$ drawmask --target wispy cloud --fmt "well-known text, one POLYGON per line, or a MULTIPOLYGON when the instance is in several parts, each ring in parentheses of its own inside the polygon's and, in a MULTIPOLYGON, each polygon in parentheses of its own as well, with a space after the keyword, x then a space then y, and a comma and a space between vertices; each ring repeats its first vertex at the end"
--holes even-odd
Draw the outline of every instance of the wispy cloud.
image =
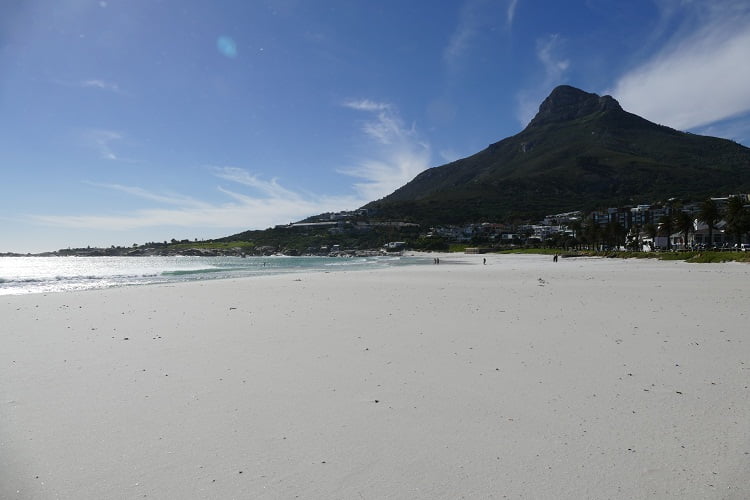
POLYGON ((125 95, 127 93, 115 82, 97 78, 90 78, 92 79, 80 80, 73 80, 53 79, 52 82, 65 87, 89 89, 95 89, 110 92, 117 94, 125 95))
POLYGON ((391 107, 389 104, 370 100, 368 99, 362 99, 358 100, 349 100, 344 102, 344 106, 354 110, 363 111, 369 111, 373 112, 380 111, 388 111, 391 107))
POLYGON ((429 167, 431 153, 429 145, 420 139, 414 126, 406 127, 392 104, 365 100, 345 101, 344 106, 351 109, 368 113, 370 117, 362 123, 362 131, 376 143, 376 148, 370 152, 370 157, 360 160, 353 166, 340 169, 338 172, 364 180, 353 185, 360 198, 370 201, 381 198, 410 181, 418 174, 429 167))
POLYGON ((108 160, 116 160, 120 159, 114 151, 111 144, 121 140, 123 136, 120 132, 102 129, 92 129, 84 132, 84 140, 89 146, 98 151, 101 158, 108 160))
POLYGON ((210 204, 190 197, 172 192, 156 193, 140 187, 104 183, 86 182, 91 186, 118 191, 140 198, 165 204, 187 207, 205 208, 210 207, 210 204))
POLYGON ((104 129, 90 129, 77 132, 78 142, 88 149, 96 151, 101 159, 131 164, 143 163, 141 160, 125 157, 120 154, 116 149, 122 149, 123 143, 129 144, 129 137, 124 133, 119 131, 104 129))
POLYGON ((564 40, 557 34, 552 34, 547 37, 537 40, 536 56, 543 65, 546 76, 546 80, 551 81, 559 80, 563 73, 570 65, 570 61, 561 55, 562 47, 564 40))
POLYGON ((449 41, 443 52, 443 59, 450 67, 457 63, 467 50, 476 33, 477 26, 469 8, 463 8, 460 20, 456 29, 451 36, 449 41))
MULTIPOLYGON (((236 230, 261 229, 302 219, 320 213, 356 208, 390 193, 407 182, 429 166, 430 147, 420 140, 414 126, 408 127, 402 121, 395 107, 388 103, 365 99, 346 101, 343 106, 366 115, 366 119, 361 122, 361 129, 366 139, 366 153, 362 159, 338 172, 359 179, 352 186, 351 194, 337 195, 318 195, 287 188, 276 178, 267 179, 247 169, 234 166, 209 166, 205 168, 214 178, 229 183, 215 187, 219 201, 203 201, 183 194, 115 183, 87 183, 106 191, 114 191, 152 202, 153 208, 140 208, 121 213, 51 214, 28 215, 28 219, 34 223, 66 228, 106 231, 130 231, 151 228, 202 228, 236 230)), ((106 130, 92 130, 85 134, 90 144, 98 148, 103 158, 118 159, 111 147, 112 143, 123 138, 122 133, 106 130)))
POLYGON ((513 23, 515 16, 516 9, 518 4, 518 0, 511 0, 508 2, 507 15, 507 23, 510 27, 513 23))
POLYGON ((237 185, 236 189, 228 189, 217 185, 216 191, 225 196, 226 201, 214 203, 200 201, 188 196, 172 193, 160 193, 140 187, 115 184, 90 184, 106 190, 114 190, 169 206, 135 210, 125 213, 99 214, 43 214, 29 215, 28 219, 39 224, 75 229, 84 229, 126 231, 148 228, 163 227, 200 228, 243 230, 254 228, 261 229, 298 220, 319 213, 355 208, 365 203, 354 196, 304 196, 280 185, 277 180, 265 181, 245 170, 237 167, 210 167, 211 172, 218 178, 229 181, 237 185), (253 194, 239 192, 244 187, 250 187, 260 192, 253 194))
POLYGON ((525 127, 534 116, 542 99, 551 91, 554 86, 563 82, 565 74, 570 67, 570 59, 565 56, 565 39, 558 34, 551 34, 545 37, 537 39, 535 54, 542 67, 543 73, 539 83, 523 90, 517 95, 518 106, 516 115, 521 125, 525 127))
POLYGON ((747 62, 750 51, 750 5, 745 1, 729 0, 709 2, 682 2, 676 8, 673 1, 662 0, 664 16, 680 15, 681 24, 664 48, 619 78, 610 93, 615 96, 626 109, 654 121, 680 129, 688 129, 702 126, 747 112, 750 108, 750 66, 747 62))
POLYGON ((213 167, 213 171, 217 177, 253 188, 260 192, 264 198, 273 199, 277 200, 282 199, 293 201, 303 201, 300 194, 285 188, 281 186, 276 178, 266 181, 257 176, 252 174, 245 170, 237 167, 213 167))
POLYGON ((447 44, 443 51, 443 60, 449 69, 455 69, 465 54, 469 51, 474 40, 480 31, 482 19, 482 8, 487 4, 486 0, 467 0, 462 6, 459 14, 459 18, 455 29, 451 35, 447 44))
POLYGON ((99 89, 113 92, 118 93, 122 93, 122 91, 117 83, 107 81, 99 79, 91 79, 80 82, 80 86, 87 88, 95 88, 99 89))
POLYGON ((405 130, 402 123, 394 109, 391 105, 387 103, 377 102, 366 99, 345 101, 343 105, 348 108, 373 114, 376 118, 363 122, 362 129, 366 135, 380 143, 386 145, 396 142, 402 142, 405 137, 409 136, 412 132, 405 130))
MULTIPOLYGON (((492 24, 494 19, 502 15, 502 3, 489 0, 466 0, 461 8, 455 30, 453 31, 443 52, 443 60, 449 70, 456 70, 460 62, 471 49, 477 37, 481 34, 482 30, 487 28, 488 23, 492 24)), ((506 28, 510 28, 513 24, 519 0, 504 0, 507 6, 504 11, 506 28)))

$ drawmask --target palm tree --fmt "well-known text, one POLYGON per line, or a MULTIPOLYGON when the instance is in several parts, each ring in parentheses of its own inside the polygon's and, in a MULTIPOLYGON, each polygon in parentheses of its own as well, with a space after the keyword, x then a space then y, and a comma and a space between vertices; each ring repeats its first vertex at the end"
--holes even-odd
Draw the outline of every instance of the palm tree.
POLYGON ((570 222, 568 228, 573 231, 573 238, 574 240, 577 249, 582 236, 582 225, 581 220, 577 219, 570 222))
POLYGON ((682 211, 678 211, 674 216, 675 228, 684 235, 683 248, 687 248, 689 233, 694 231, 694 224, 693 219, 689 213, 682 211))
POLYGON ((625 230, 618 222, 614 221, 610 221, 604 228, 604 235, 605 241, 608 247, 613 248, 619 250, 619 248, 625 241, 625 230))
POLYGON ((671 214, 667 214, 660 217, 659 221, 659 229, 661 233, 666 233, 667 237, 667 250, 671 250, 671 235, 673 231, 674 227, 674 219, 671 214))
POLYGON ((583 235, 586 242, 589 247, 589 249, 598 250, 598 243, 601 238, 602 231, 598 223, 592 219, 588 218, 585 223, 583 230, 583 235))
POLYGON ((713 230, 716 229, 716 225, 721 219, 721 214, 717 205, 714 200, 708 197, 700 206, 697 216, 698 221, 707 225, 708 229, 708 246, 710 247, 714 245, 713 236, 713 230))
POLYGON ((658 234, 658 231, 657 226, 652 223, 648 223, 644 225, 643 230, 648 237, 652 239, 658 234))
POLYGON ((739 196, 733 196, 728 201, 725 214, 727 225, 727 231, 735 235, 736 242, 737 244, 741 243, 742 234, 745 232, 750 230, 750 213, 746 210, 742 201, 739 196))

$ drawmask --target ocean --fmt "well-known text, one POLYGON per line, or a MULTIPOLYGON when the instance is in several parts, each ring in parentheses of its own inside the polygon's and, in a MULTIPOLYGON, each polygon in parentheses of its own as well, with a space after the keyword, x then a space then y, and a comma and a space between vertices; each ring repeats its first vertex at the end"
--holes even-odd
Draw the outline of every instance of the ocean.
POLYGON ((366 257, 287 257, 283 256, 261 257, 195 257, 191 256, 151 257, 0 257, 0 295, 61 292, 164 283, 247 277, 298 272, 328 272, 379 268, 426 263, 431 263, 431 258, 394 255, 366 257))

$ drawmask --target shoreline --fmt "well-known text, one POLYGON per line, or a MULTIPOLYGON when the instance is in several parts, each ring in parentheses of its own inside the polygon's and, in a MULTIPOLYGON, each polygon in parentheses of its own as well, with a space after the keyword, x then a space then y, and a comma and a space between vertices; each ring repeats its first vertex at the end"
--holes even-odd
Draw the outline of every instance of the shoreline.
POLYGON ((31 293, 66 293, 74 291, 183 282, 252 277, 273 274, 283 274, 295 272, 335 272, 349 270, 379 268, 427 263, 427 257, 384 256, 342 258, 306 256, 302 257, 277 256, 240 258, 236 257, 203 257, 189 256, 167 257, 53 257, 41 258, 33 257, 16 260, 0 260, 0 295, 23 295, 31 293))
POLYGON ((746 336, 749 267, 732 263, 698 267, 681 262, 566 258, 555 264, 546 256, 469 255, 441 254, 441 264, 350 272, 304 273, 75 292, 0 297, 0 309, 5 325, 1 333, 0 498, 184 497, 189 498, 486 498, 749 498, 750 344, 746 336))

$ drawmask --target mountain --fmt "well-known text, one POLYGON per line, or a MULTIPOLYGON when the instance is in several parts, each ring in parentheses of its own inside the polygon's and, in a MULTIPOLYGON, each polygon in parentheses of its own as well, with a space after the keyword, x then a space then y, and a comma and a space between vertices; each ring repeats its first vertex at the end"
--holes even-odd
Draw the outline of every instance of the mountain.
POLYGON ((702 199, 706 196, 750 191, 750 149, 728 140, 682 132, 656 124, 624 110, 614 98, 585 92, 570 86, 558 86, 542 103, 536 116, 522 132, 502 140, 471 156, 445 165, 428 169, 390 195, 364 206, 382 218, 399 218, 424 223, 453 223, 534 218, 550 213, 643 203, 675 197, 681 199, 702 199))

